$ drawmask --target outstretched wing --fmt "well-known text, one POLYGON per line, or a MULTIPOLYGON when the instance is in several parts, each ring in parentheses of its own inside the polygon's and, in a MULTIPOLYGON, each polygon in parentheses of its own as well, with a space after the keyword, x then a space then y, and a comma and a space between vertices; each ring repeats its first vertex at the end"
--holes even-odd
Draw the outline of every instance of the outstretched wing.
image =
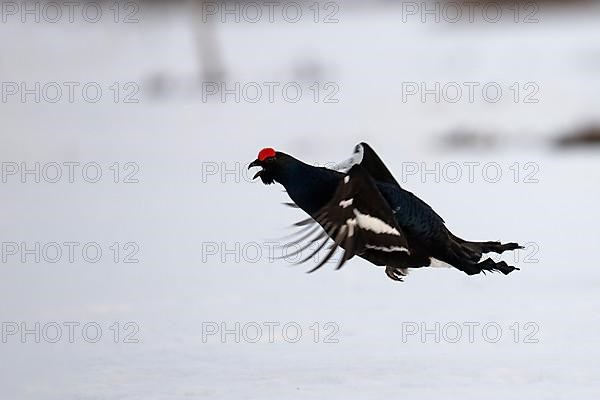
POLYGON ((355 146, 353 154, 350 158, 341 163, 336 166, 335 170, 347 170, 354 165, 361 165, 375 181, 387 183, 400 187, 398 183, 381 159, 369 144, 362 142, 355 146))
POLYGON ((396 218, 400 223, 409 233, 426 234, 435 234, 439 233, 440 229, 444 229, 444 221, 430 206, 413 194, 401 188, 392 174, 371 146, 364 142, 362 142, 356 145, 352 157, 341 163, 336 166, 336 170, 346 170, 355 165, 359 165, 364 168, 374 181, 380 184, 380 190, 389 203, 394 205, 394 209, 396 218), (430 227, 432 232, 427 231, 430 227), (399 209, 398 205, 403 205, 399 209), (390 202, 390 197, 393 198, 390 202))
MULTIPOLYGON (((313 243, 321 241, 317 249, 302 259, 299 263, 307 261, 320 251, 326 245, 329 236, 334 242, 328 252, 318 265, 308 272, 314 272, 325 264, 341 246, 344 251, 336 269, 341 268, 347 260, 368 250, 387 252, 398 252, 410 254, 405 236, 395 220, 393 212, 367 171, 361 165, 353 165, 340 183, 333 197, 313 218, 324 230, 295 253, 299 253, 309 248, 313 243)), ((299 224, 305 224, 309 220, 303 220, 299 224)))

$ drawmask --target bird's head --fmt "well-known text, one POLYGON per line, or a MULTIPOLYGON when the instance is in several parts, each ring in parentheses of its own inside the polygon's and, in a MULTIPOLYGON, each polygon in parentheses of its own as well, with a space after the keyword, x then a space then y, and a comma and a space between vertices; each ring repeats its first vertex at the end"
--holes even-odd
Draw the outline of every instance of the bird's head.
POLYGON ((258 158, 249 164, 248 169, 255 167, 262 167, 253 177, 253 180, 260 176, 263 183, 267 185, 274 183, 276 181, 280 182, 280 178, 286 164, 290 161, 291 157, 284 153, 278 152, 271 148, 263 148, 258 154, 258 158))

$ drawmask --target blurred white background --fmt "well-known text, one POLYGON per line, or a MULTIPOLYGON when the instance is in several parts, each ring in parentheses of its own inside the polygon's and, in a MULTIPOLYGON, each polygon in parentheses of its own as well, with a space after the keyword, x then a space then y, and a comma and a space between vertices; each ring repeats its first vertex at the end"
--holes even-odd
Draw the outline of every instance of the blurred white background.
POLYGON ((498 22, 490 22, 483 5, 454 23, 422 12, 437 7, 435 2, 349 2, 321 3, 305 2, 298 3, 304 13, 296 24, 286 21, 277 2, 272 24, 265 13, 256 24, 245 20, 250 14, 221 15, 221 7, 236 8, 236 3, 181 2, 95 3, 103 15, 93 24, 87 2, 77 3, 71 23, 66 13, 54 24, 46 2, 3 2, 0 29, 0 139, 2 228, 0 382, 3 399, 331 398, 432 398, 444 396, 465 398, 590 399, 600 395, 599 338, 600 269, 596 259, 600 161, 593 145, 560 146, 560 139, 587 129, 592 142, 599 122, 600 60, 600 7, 593 3, 493 3, 504 12, 498 22), (273 147, 311 163, 326 164, 344 159, 359 141, 370 142, 405 187, 432 205, 456 234, 474 240, 518 241, 530 246, 510 262, 522 268, 509 276, 493 275, 469 277, 454 269, 413 271, 405 283, 395 283, 366 261, 354 259, 336 273, 332 265, 310 276, 287 260, 270 261, 265 243, 290 232, 286 226, 304 216, 279 204, 288 198, 278 187, 251 182, 244 168, 262 147, 273 147), (430 328, 456 323, 463 327, 463 337, 456 343, 434 335, 402 337, 412 323, 430 328), (257 343, 230 335, 206 335, 208 323, 233 329, 237 323, 262 325, 264 334, 257 343), (285 339, 278 328, 272 343, 263 323, 297 323, 303 334, 297 344, 285 339), (464 323, 495 324, 503 329, 501 339, 491 344, 478 329, 471 344, 464 323), (453 94, 408 95, 407 89, 436 86, 460 85, 464 96, 453 104, 453 94), (263 96, 254 104, 252 92, 224 95, 209 91, 224 84, 235 91, 236 85, 262 88, 263 96), (502 175, 495 184, 479 167, 469 181, 465 162, 499 166, 502 175), (80 330, 88 322, 103 329, 98 343, 88 343, 80 330), (47 243, 59 243, 63 253, 56 263, 49 262, 41 250, 47 243), (103 250, 98 262, 85 261, 80 249, 89 242, 103 250), (480 88, 491 83, 503 90, 499 102, 487 101, 480 88), (281 88, 288 83, 303 90, 297 103, 285 98, 281 88), (463 177, 455 182, 442 172, 445 166, 458 164, 463 177), (52 184, 48 177, 55 162, 62 167, 63 178, 52 184), (526 343, 524 324, 533 323, 537 343, 526 343), (334 324, 337 343, 325 343, 327 322, 334 324), (62 326, 62 337, 53 344, 50 339, 52 322, 62 326), (477 83, 474 101, 468 101, 466 82, 477 83), (70 263, 64 242, 79 243, 70 263), (77 163, 71 184, 64 163, 77 163), (72 344, 65 323, 78 323, 72 344), (96 103, 89 100, 98 86, 103 92, 96 103), (271 103, 265 81, 276 85, 271 103), (53 104, 55 86, 62 87, 62 97, 53 104), (39 173, 22 173, 39 163, 39 173), (314 322, 321 337, 314 341, 314 322), (68 85, 75 88, 69 102, 68 85))

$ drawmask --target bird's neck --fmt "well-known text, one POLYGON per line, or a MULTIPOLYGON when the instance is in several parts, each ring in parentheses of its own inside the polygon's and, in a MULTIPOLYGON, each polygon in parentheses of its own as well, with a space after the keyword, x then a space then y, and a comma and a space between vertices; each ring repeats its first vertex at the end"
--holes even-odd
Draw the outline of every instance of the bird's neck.
POLYGON ((339 183, 343 177, 343 174, 333 170, 309 165, 299 161, 298 162, 281 172, 276 180, 283 185, 291 199, 308 214, 313 215, 323 207, 332 198, 339 183))

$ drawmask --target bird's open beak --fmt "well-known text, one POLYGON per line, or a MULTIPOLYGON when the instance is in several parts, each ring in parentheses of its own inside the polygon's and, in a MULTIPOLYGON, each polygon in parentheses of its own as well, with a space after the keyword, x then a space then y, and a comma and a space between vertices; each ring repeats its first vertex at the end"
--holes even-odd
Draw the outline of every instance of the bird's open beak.
MULTIPOLYGON (((252 168, 253 167, 261 167, 260 162, 258 159, 256 159, 248 165, 248 169, 252 168)), ((262 167, 253 177, 252 179, 255 180, 256 178, 260 176, 263 171, 262 167)))

